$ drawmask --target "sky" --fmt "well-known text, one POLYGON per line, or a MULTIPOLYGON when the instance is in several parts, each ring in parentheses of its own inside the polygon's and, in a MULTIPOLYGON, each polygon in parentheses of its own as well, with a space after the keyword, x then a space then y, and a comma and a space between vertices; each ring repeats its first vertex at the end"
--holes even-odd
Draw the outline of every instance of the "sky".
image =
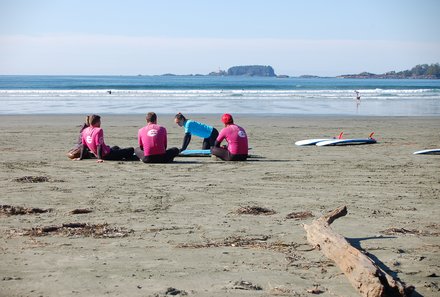
POLYGON ((251 0, 158 0, 0 0, 0 75, 152 75, 168 73, 181 74, 205 74, 238 65, 271 65, 277 74, 296 76, 305 74, 327 76, 365 72, 382 73, 393 70, 399 71, 409 69, 418 64, 440 63, 440 1, 436 0, 277 0, 269 1, 251 0))

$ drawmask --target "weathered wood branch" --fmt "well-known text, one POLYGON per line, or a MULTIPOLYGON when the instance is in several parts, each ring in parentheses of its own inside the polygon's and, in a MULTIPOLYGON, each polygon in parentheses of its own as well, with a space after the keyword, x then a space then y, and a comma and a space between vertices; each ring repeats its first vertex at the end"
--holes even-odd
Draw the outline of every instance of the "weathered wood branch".
POLYGON ((414 290, 413 286, 407 286, 395 279, 377 266, 373 260, 357 249, 352 246, 343 236, 333 231, 330 225, 333 221, 347 214, 347 207, 343 206, 315 220, 309 225, 304 225, 309 243, 318 248, 323 252, 325 256, 334 261, 361 295, 367 297, 392 297, 396 296, 403 297, 407 297, 411 295, 414 290))

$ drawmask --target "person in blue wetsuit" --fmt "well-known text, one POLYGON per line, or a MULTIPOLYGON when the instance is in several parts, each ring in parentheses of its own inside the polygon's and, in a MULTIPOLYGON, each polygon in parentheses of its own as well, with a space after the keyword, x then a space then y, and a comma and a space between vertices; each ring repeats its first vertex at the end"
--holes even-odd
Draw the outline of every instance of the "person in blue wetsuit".
POLYGON ((185 128, 185 135, 183 141, 182 148, 181 146, 180 151, 186 150, 191 140, 191 136, 194 135, 203 138, 202 149, 210 149, 214 144, 217 137, 219 133, 217 129, 211 126, 195 121, 188 119, 186 119, 184 115, 180 113, 175 115, 175 123, 181 127, 185 128))

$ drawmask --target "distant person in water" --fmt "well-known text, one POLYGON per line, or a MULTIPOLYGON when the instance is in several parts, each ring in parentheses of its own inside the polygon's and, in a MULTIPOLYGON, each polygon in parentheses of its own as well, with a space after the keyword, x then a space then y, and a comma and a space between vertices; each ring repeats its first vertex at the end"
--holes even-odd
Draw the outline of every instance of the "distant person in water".
POLYGON ((105 144, 104 137, 103 129, 101 127, 101 117, 98 115, 91 115, 89 119, 90 126, 84 129, 82 133, 82 148, 81 152, 80 157, 74 160, 80 160, 84 159, 84 155, 87 148, 96 156, 98 163, 101 163, 105 160, 134 160, 134 148, 131 147, 122 149, 117 146, 111 147, 105 144))
MULTIPOLYGON (((78 138, 76 143, 74 147, 68 151, 67 155, 70 159, 74 159, 80 157, 82 146, 82 132, 90 125, 89 120, 90 116, 88 115, 87 114, 85 121, 82 125, 80 129, 78 138)), ((90 158, 88 151, 86 151, 83 156, 83 158, 90 158)))
POLYGON ((241 127, 235 124, 231 115, 229 114, 224 114, 221 119, 223 123, 225 128, 221 130, 215 142, 215 146, 211 148, 211 154, 216 156, 223 160, 228 161, 245 161, 248 156, 248 139, 245 130, 241 127), (220 147, 221 143, 224 139, 228 144, 226 148, 220 147))
POLYGON ((356 98, 357 102, 360 102, 361 98, 360 94, 356 89, 355 94, 356 92, 356 98))
POLYGON ((361 98, 360 93, 356 90, 355 89, 356 97, 356 112, 360 111, 359 110, 359 107, 361 102, 361 98))
POLYGON ((165 163, 172 162, 179 153, 179 149, 174 147, 167 150, 167 129, 157 124, 157 115, 153 112, 149 112, 146 116, 147 125, 138 131, 138 139, 139 147, 135 149, 135 154, 142 162, 147 163, 165 163))
POLYGON ((175 123, 181 127, 184 127, 185 131, 185 135, 183 141, 182 147, 181 147, 180 151, 186 150, 191 140, 191 136, 194 135, 203 138, 202 149, 210 149, 210 147, 214 146, 215 141, 218 135, 218 130, 211 126, 195 121, 188 119, 186 119, 184 115, 180 113, 175 115, 175 123))

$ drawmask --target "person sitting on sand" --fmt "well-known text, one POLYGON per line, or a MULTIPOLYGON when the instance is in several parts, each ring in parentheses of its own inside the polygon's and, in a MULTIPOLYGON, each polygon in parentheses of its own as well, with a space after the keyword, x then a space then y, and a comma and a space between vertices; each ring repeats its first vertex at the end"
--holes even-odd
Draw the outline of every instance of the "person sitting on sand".
MULTIPOLYGON (((67 154, 68 158, 73 159, 80 157, 81 150, 82 146, 82 134, 83 130, 90 126, 89 120, 90 116, 88 115, 87 114, 85 121, 81 127, 79 133, 78 139, 75 145, 72 149, 69 150, 67 154)), ((87 150, 82 158, 89 158, 91 157, 87 150)))
POLYGON ((218 130, 211 126, 192 120, 186 119, 184 115, 180 113, 175 115, 175 123, 179 125, 180 127, 184 127, 185 131, 185 135, 183 141, 182 147, 181 147, 180 151, 184 151, 188 146, 191 140, 191 136, 194 135, 203 138, 202 149, 210 149, 210 147, 214 146, 215 141, 218 135, 218 130))
POLYGON ((84 129, 82 133, 82 148, 81 152, 80 157, 73 160, 83 160, 87 147, 97 158, 97 162, 100 163, 104 162, 104 160, 133 160, 134 148, 132 147, 122 149, 117 146, 111 147, 105 144, 104 139, 104 135, 103 130, 101 127, 101 117, 98 115, 91 115, 89 119, 90 126, 84 129))
POLYGON ((136 156, 144 163, 165 163, 172 162, 179 153, 179 149, 174 147, 167 150, 167 129, 157 124, 157 115, 153 112, 149 112, 146 117, 147 125, 138 131, 138 142, 140 147, 136 148, 135 151, 136 156))
POLYGON ((220 132, 215 142, 215 146, 211 148, 211 154, 218 157, 223 160, 228 161, 245 161, 248 156, 248 139, 245 130, 241 127, 235 124, 231 115, 229 114, 224 114, 221 119, 225 127, 220 132), (225 138, 228 144, 226 148, 220 147, 221 143, 225 138))

